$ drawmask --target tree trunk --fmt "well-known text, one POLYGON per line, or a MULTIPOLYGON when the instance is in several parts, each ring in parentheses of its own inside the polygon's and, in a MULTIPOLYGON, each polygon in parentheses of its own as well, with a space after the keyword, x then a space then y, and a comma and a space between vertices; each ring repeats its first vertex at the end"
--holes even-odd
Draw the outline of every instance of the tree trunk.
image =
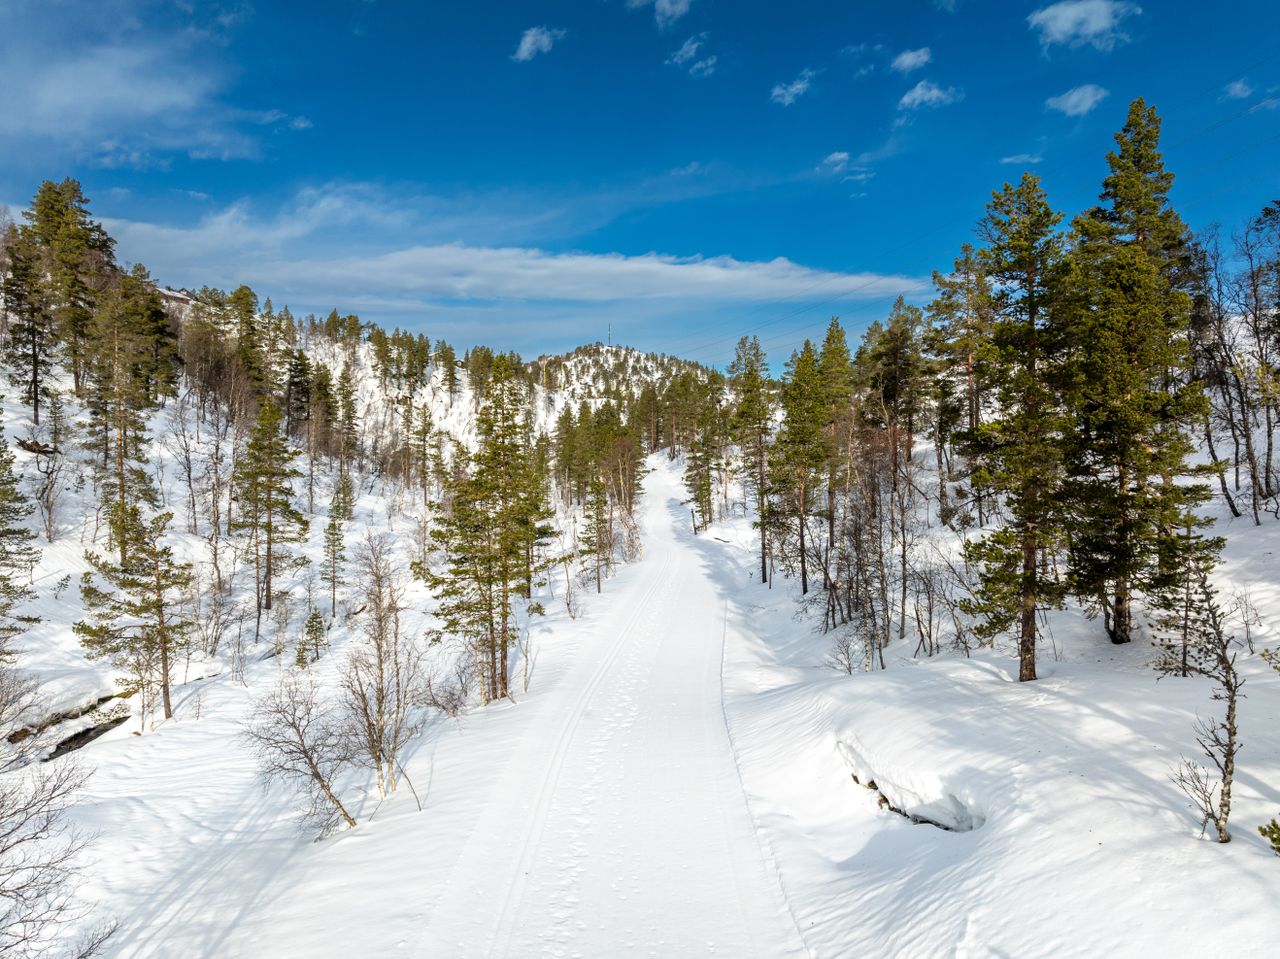
POLYGON ((1022 602, 1019 647, 1019 682, 1036 681, 1036 626, 1038 569, 1037 564, 1037 547, 1035 535, 1028 531, 1023 534, 1022 602))

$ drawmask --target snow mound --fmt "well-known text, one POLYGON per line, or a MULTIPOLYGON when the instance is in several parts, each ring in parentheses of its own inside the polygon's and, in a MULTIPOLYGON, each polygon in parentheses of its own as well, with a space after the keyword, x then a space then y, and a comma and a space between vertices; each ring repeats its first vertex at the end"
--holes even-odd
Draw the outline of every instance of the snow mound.
POLYGON ((883 805, 919 824, 929 824, 951 832, 968 832, 982 827, 986 822, 985 804, 978 799, 979 787, 976 774, 971 778, 968 770, 955 771, 945 776, 937 772, 904 766, 887 773, 879 764, 873 764, 866 759, 862 744, 846 734, 848 738, 837 741, 837 749, 850 767, 855 782, 880 793, 883 805))

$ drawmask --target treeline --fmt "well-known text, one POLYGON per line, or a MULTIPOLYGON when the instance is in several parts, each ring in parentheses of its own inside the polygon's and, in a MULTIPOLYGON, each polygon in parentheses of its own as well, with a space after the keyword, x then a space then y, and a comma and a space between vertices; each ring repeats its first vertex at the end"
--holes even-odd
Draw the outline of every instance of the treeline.
POLYGON ((1117 644, 1130 642, 1146 624, 1159 636, 1185 648, 1208 599, 1203 588, 1222 543, 1207 532, 1199 510, 1216 487, 1235 515, 1280 511, 1274 449, 1277 424, 1276 351, 1280 346, 1280 204, 1272 204, 1234 236, 1231 257, 1214 234, 1194 237, 1168 199, 1173 180, 1159 152, 1160 120, 1152 107, 1137 99, 1115 139, 1097 204, 1068 220, 1052 207, 1034 174, 995 190, 975 233, 948 271, 935 274, 936 296, 924 309, 900 301, 851 348, 835 319, 820 345, 807 341, 789 359, 780 382, 772 381, 757 338, 742 338, 724 389, 708 388, 689 425, 687 484, 696 513, 705 515, 728 462, 759 515, 762 581, 778 566, 797 577, 805 603, 837 638, 833 659, 845 669, 883 667, 885 647, 911 636, 916 654, 932 654, 946 641, 967 649, 1005 635, 1017 641, 1020 679, 1034 680, 1045 612, 1074 597, 1117 644), (962 534, 964 551, 955 555, 924 531, 938 523, 962 534), (1203 443, 1209 464, 1193 455, 1203 443))
MULTIPOLYGON (((1168 199, 1174 179, 1159 153, 1160 119, 1140 98, 1115 138, 1097 204, 1066 220, 1031 173, 994 191, 975 233, 948 271, 934 273, 936 296, 924 309, 899 299, 851 351, 840 323, 833 319, 821 344, 804 341, 775 384, 755 336, 739 341, 725 391, 705 392, 688 445, 686 480, 696 515, 708 515, 715 478, 729 461, 758 517, 761 582, 779 567, 798 578, 802 602, 834 639, 828 663, 847 672, 886 667, 885 650, 900 642, 903 653, 933 655, 949 644, 966 652, 1005 637, 1016 645, 1020 681, 1035 680, 1049 612, 1074 599, 1116 645, 1147 637, 1156 645, 1155 667, 1165 675, 1207 677, 1223 712, 1195 726, 1204 763, 1186 760, 1172 776, 1220 842, 1227 842, 1241 684, 1233 622, 1247 629, 1256 617, 1246 596, 1222 600, 1211 579, 1222 546, 1202 508, 1216 490, 1233 516, 1280 515, 1275 443, 1280 418, 1280 201, 1272 202, 1224 243, 1216 229, 1195 237, 1168 199), (940 537, 929 527, 949 527, 956 536, 940 537)), ((1275 844, 1275 821, 1262 829, 1275 844)))

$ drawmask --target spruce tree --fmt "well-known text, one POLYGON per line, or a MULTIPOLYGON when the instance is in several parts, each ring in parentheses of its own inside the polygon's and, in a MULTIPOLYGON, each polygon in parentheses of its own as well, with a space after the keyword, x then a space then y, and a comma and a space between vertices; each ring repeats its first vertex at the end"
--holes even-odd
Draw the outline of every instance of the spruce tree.
POLYGON ((527 420, 527 391, 520 377, 520 363, 513 355, 495 356, 490 383, 477 417, 478 449, 469 459, 469 471, 450 482, 450 508, 432 530, 432 538, 446 553, 446 570, 438 575, 420 565, 415 568, 437 594, 440 603, 438 612, 448 632, 466 640, 477 662, 487 701, 509 695, 508 659, 519 630, 515 599, 530 599, 536 547, 548 533, 545 477, 539 473, 527 420))
MULTIPOLYGON (((826 419, 825 403, 821 391, 817 351, 807 339, 798 353, 794 353, 788 363, 782 391, 783 422, 771 451, 771 485, 777 501, 771 506, 772 519, 782 528, 794 523, 797 537, 797 547, 794 556, 800 572, 802 595, 808 593, 808 525, 814 494, 821 481, 820 474, 827 462, 827 448, 823 430, 826 419)), ((784 560, 793 558, 784 552, 784 560)))
POLYGON ((259 393, 266 389, 268 380, 262 345, 261 321, 259 315, 259 302, 256 293, 246 285, 241 285, 229 295, 228 301, 233 327, 237 361, 242 377, 251 391, 259 393))
POLYGON ((295 660, 295 665, 299 668, 305 668, 310 664, 318 661, 321 655, 321 651, 326 644, 326 626, 322 614, 316 609, 312 608, 305 622, 303 633, 299 639, 295 660))
POLYGON ((39 251, 29 230, 20 231, 11 226, 7 232, 4 246, 8 259, 8 270, 0 284, 5 310, 9 318, 8 338, 4 351, 4 364, 9 369, 9 381, 19 388, 22 401, 31 408, 34 423, 38 426, 40 422, 41 402, 50 396, 49 380, 58 343, 41 272, 39 251))
POLYGON ((272 609, 273 578, 291 559, 285 547, 304 538, 309 525, 293 503, 292 480, 303 475, 291 465, 295 452, 281 433, 282 415, 272 399, 267 398, 263 402, 246 448, 237 461, 232 482, 239 509, 232 524, 232 530, 246 532, 253 553, 257 607, 257 629, 260 629, 262 611, 272 609))
POLYGON ((104 486, 109 530, 121 564, 126 562, 127 537, 124 530, 129 506, 139 503, 156 505, 155 494, 147 468, 145 415, 173 390, 176 348, 164 309, 146 271, 139 264, 109 289, 89 329, 90 352, 87 358, 89 424, 86 432, 88 445, 95 454, 104 486))
POLYGON ((172 718, 171 673, 177 658, 191 641, 193 622, 184 617, 182 605, 192 580, 191 564, 176 560, 171 547, 163 544, 173 513, 161 513, 145 521, 135 503, 128 507, 123 528, 127 540, 126 561, 118 564, 90 551, 85 556, 95 572, 83 574, 81 590, 88 615, 74 626, 90 658, 105 657, 129 676, 128 684, 144 693, 144 720, 149 688, 159 685, 164 718, 172 718), (94 573, 107 584, 107 590, 96 585, 94 573))
POLYGON ((353 514, 353 494, 351 482, 347 474, 342 472, 329 505, 329 518, 324 532, 323 559, 320 571, 321 575, 328 584, 331 598, 331 616, 336 615, 336 592, 345 559, 345 523, 351 519, 353 514))
POLYGON ((24 216, 40 250, 49 308, 57 328, 59 338, 68 355, 76 391, 80 392, 88 364, 91 321, 98 307, 100 293, 115 273, 114 242, 101 225, 90 218, 87 200, 78 181, 69 178, 55 184, 51 180, 42 183, 24 216))
MULTIPOLYGON (((990 335, 994 298, 992 288, 979 256, 970 244, 965 243, 950 275, 933 273, 937 296, 928 306, 929 327, 925 335, 925 347, 932 367, 929 372, 933 407, 933 431, 940 478, 940 508, 944 521, 951 521, 948 482, 964 479, 968 474, 967 464, 959 467, 953 466, 947 454, 954 446, 960 432, 973 434, 981 424, 983 404, 982 378, 978 366, 982 347, 990 335)), ((974 498, 979 526, 985 524, 985 502, 979 488, 974 498)))
POLYGON ((289 352, 285 373, 282 406, 285 417, 285 434, 291 437, 297 436, 302 425, 307 423, 311 412, 312 372, 311 364, 303 350, 295 349, 289 352))
POLYGON ((740 338, 736 348, 734 359, 728 369, 734 402, 730 425, 731 435, 739 451, 739 472, 745 487, 753 493, 756 503, 756 524, 760 534, 760 570, 762 583, 768 582, 768 540, 766 522, 768 487, 768 446, 772 423, 772 407, 768 389, 766 357, 756 336, 740 338))
POLYGON ((359 455, 359 425, 354 374, 350 362, 343 365, 336 387, 337 420, 340 466, 345 472, 359 455))
POLYGON ((996 412, 971 435, 967 450, 974 464, 974 484, 988 493, 1003 496, 1009 515, 1008 524, 966 544, 966 558, 980 568, 980 583, 966 610, 981 618, 980 634, 990 636, 1013 629, 1018 638, 1019 681, 1036 679, 1037 614, 1043 607, 1060 603, 1061 587, 1041 566, 1042 555, 1056 549, 1062 539, 1058 497, 1062 479, 1061 456, 1062 417, 1053 383, 1055 352, 1048 338, 1048 320, 1057 292, 1063 245, 1058 229, 1062 216, 1050 208, 1037 177, 1026 173, 1017 187, 1006 184, 994 194, 979 229, 988 246, 983 251, 984 265, 997 290, 991 340, 984 351, 982 364, 985 386, 995 401, 996 412))

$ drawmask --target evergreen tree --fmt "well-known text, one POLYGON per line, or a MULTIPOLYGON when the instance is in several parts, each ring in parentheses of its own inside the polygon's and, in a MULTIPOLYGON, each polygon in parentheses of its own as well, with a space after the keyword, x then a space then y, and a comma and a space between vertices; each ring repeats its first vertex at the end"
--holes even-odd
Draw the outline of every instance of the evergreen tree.
POLYGON ((766 357, 756 336, 740 338, 728 371, 735 402, 730 424, 731 434, 740 454, 739 472, 747 489, 754 494, 756 502, 756 524, 760 533, 760 570, 762 584, 768 581, 768 540, 766 523, 768 487, 768 445, 772 422, 772 409, 768 389, 766 357))
POLYGON ((438 354, 438 360, 444 384, 450 403, 456 398, 459 385, 456 355, 452 346, 442 340, 438 340, 436 346, 438 354))
POLYGON ((42 271, 46 279, 47 303, 70 362, 76 391, 81 390, 88 360, 91 320, 98 306, 98 298, 116 271, 113 256, 114 242, 100 224, 90 219, 87 200, 78 181, 69 178, 55 184, 51 180, 42 183, 24 216, 41 252, 42 271))
POLYGON ((1052 381, 1054 353, 1046 329, 1060 271, 1062 240, 1057 230, 1062 217, 1050 208, 1037 178, 1027 173, 1017 187, 1006 184, 994 194, 979 229, 989 245, 983 252, 984 264, 997 289, 991 341, 983 351, 984 384, 995 400, 997 412, 969 437, 968 451, 975 464, 974 484, 988 493, 1003 495, 1010 516, 1008 525, 966 544, 966 558, 980 567, 980 586, 966 608, 983 619, 979 633, 991 636, 1013 627, 1018 635, 1019 681, 1036 679, 1037 615, 1041 608, 1060 602, 1061 586, 1041 568, 1041 555, 1057 548, 1062 536, 1057 498, 1061 483, 1061 450, 1062 418, 1052 381))
POLYGON ((92 348, 87 361, 89 423, 87 443, 96 455, 104 484, 109 530, 121 564, 126 564, 127 537, 124 530, 129 507, 138 503, 156 505, 155 493, 147 470, 145 413, 157 407, 162 397, 173 391, 176 348, 164 309, 146 271, 139 265, 108 289, 90 327, 89 338, 92 348))
POLYGON ((1139 97, 1130 104, 1125 125, 1115 136, 1117 148, 1106 155, 1109 171, 1103 182, 1102 204, 1081 217, 1081 226, 1087 227, 1085 236, 1091 240, 1108 239, 1138 245, 1155 261, 1172 287, 1181 288, 1190 281, 1191 251, 1189 230, 1167 199, 1175 177, 1165 169, 1159 147, 1161 122, 1155 109, 1139 97))
POLYGON ((305 622, 304 629, 299 641, 295 658, 295 665, 299 668, 305 668, 310 664, 319 660, 322 650, 326 644, 326 626, 322 614, 316 609, 312 608, 305 622))
POLYGON ((262 611, 271 609, 273 578, 292 559, 284 547, 305 537, 309 525, 293 503, 292 480, 303 475, 291 465, 295 452, 281 433, 282 414, 274 402, 268 397, 263 402, 246 448, 237 462, 232 481, 234 494, 240 505, 231 529, 246 532, 253 553, 257 607, 257 624, 255 635, 260 628, 262 611))
POLYGON ((1175 532, 1189 520, 1194 505, 1208 496, 1204 485, 1174 482, 1191 472, 1186 462, 1193 449, 1187 427, 1202 421, 1208 409, 1200 384, 1191 382, 1190 297, 1176 286, 1186 258, 1187 230, 1166 199, 1173 177, 1165 171, 1158 151, 1159 123, 1154 110, 1135 100, 1124 129, 1116 136, 1118 150, 1107 156, 1111 171, 1104 181, 1103 205, 1076 219, 1065 302, 1054 320, 1066 353, 1064 393, 1073 425, 1066 442, 1067 500, 1070 506, 1070 575, 1074 590, 1102 608, 1107 633, 1114 643, 1129 642, 1133 629, 1133 594, 1138 590, 1157 590, 1182 540, 1175 532))
POLYGON ((613 557, 614 535, 610 504, 606 485, 598 472, 593 472, 586 486, 586 494, 583 504, 583 520, 588 535, 585 543, 579 543, 578 554, 590 563, 598 594, 602 589, 602 570, 608 567, 613 557))
POLYGON ((447 570, 437 575, 419 565, 416 569, 440 599, 439 614, 449 632, 467 640, 476 658, 487 700, 504 697, 509 693, 508 660, 519 630, 514 600, 529 597, 534 572, 532 558, 538 541, 547 535, 546 479, 538 473, 526 417, 527 392, 521 379, 518 359, 505 353, 495 357, 490 385, 477 417, 478 447, 469 464, 470 472, 455 479, 450 486, 450 509, 432 531, 432 538, 446 553, 447 570))
MULTIPOLYGON (((848 441, 852 415, 853 377, 852 361, 845 333, 837 318, 833 317, 828 326, 818 361, 819 388, 825 404, 823 430, 826 453, 826 472, 827 498, 825 510, 828 524, 827 554, 835 541, 836 503, 838 490, 844 483, 842 476, 847 459, 848 441)), ((830 572, 827 568, 826 575, 829 582, 830 572)))
POLYGON ((236 348, 236 356, 241 374, 251 391, 260 392, 267 387, 267 378, 261 340, 261 323, 259 315, 259 302, 256 293, 246 285, 241 285, 229 295, 228 302, 233 325, 236 348))
POLYGON ((123 529, 127 540, 126 561, 118 564, 91 552, 85 556, 95 572, 85 572, 80 585, 88 616, 73 627, 91 658, 107 657, 130 677, 128 682, 143 693, 144 722, 150 689, 159 685, 164 718, 172 718, 171 684, 173 664, 191 640, 193 622, 183 616, 182 605, 192 577, 190 563, 176 561, 171 548, 163 543, 173 513, 161 513, 144 522, 136 504, 129 505, 123 529), (94 573, 110 587, 102 590, 95 582, 94 573))
POLYGON ((49 397, 50 390, 47 382, 52 372, 53 360, 58 343, 42 279, 39 252, 30 231, 21 231, 11 226, 7 232, 4 247, 8 257, 8 270, 0 284, 5 310, 9 318, 8 338, 4 353, 4 362, 9 371, 10 382, 19 388, 22 401, 31 407, 34 424, 40 424, 41 401, 49 397))
MULTIPOLYGON (((807 339, 798 353, 793 354, 788 364, 782 392, 783 421, 775 443, 771 449, 771 486, 776 495, 776 503, 771 506, 771 519, 783 527, 793 522, 797 535, 797 547, 794 557, 798 562, 803 596, 808 593, 808 526, 814 492, 820 481, 820 473, 827 462, 827 449, 823 429, 826 419, 825 403, 821 391, 817 351, 807 339)), ((786 552, 783 559, 791 559, 786 552)))
POLYGON ((359 456, 359 423, 357 409, 355 380, 351 365, 347 363, 343 367, 336 386, 337 423, 340 465, 344 472, 359 456))
POLYGON ((282 404, 285 420, 285 434, 290 437, 298 436, 301 425, 308 423, 311 411, 312 387, 312 371, 311 364, 304 351, 299 348, 289 351, 284 380, 282 404))
POLYGON ((336 615, 336 592, 345 559, 345 523, 351 519, 353 514, 353 494, 351 482, 347 473, 342 473, 336 485, 329 509, 329 518, 324 532, 323 557, 320 573, 328 584, 331 597, 331 616, 336 615))
MULTIPOLYGON (((947 456, 961 430, 974 434, 981 423, 983 403, 982 379, 978 366, 983 345, 990 336, 994 295, 980 257, 970 244, 965 243, 950 275, 935 272, 933 277, 938 296, 928 306, 930 326, 925 335, 925 347, 931 361, 930 380, 933 403, 933 431, 940 478, 940 507, 945 521, 949 519, 948 483, 967 474, 967 469, 953 469, 947 456)), ((974 496, 979 526, 985 524, 985 504, 982 495, 974 496)))
POLYGON ((29 584, 31 572, 40 557, 40 551, 34 544, 35 536, 26 523, 34 508, 22 494, 14 470, 14 459, 6 439, 0 433, 0 658, 4 655, 9 641, 24 631, 26 625, 37 620, 15 615, 14 610, 19 604, 36 597, 29 584))

